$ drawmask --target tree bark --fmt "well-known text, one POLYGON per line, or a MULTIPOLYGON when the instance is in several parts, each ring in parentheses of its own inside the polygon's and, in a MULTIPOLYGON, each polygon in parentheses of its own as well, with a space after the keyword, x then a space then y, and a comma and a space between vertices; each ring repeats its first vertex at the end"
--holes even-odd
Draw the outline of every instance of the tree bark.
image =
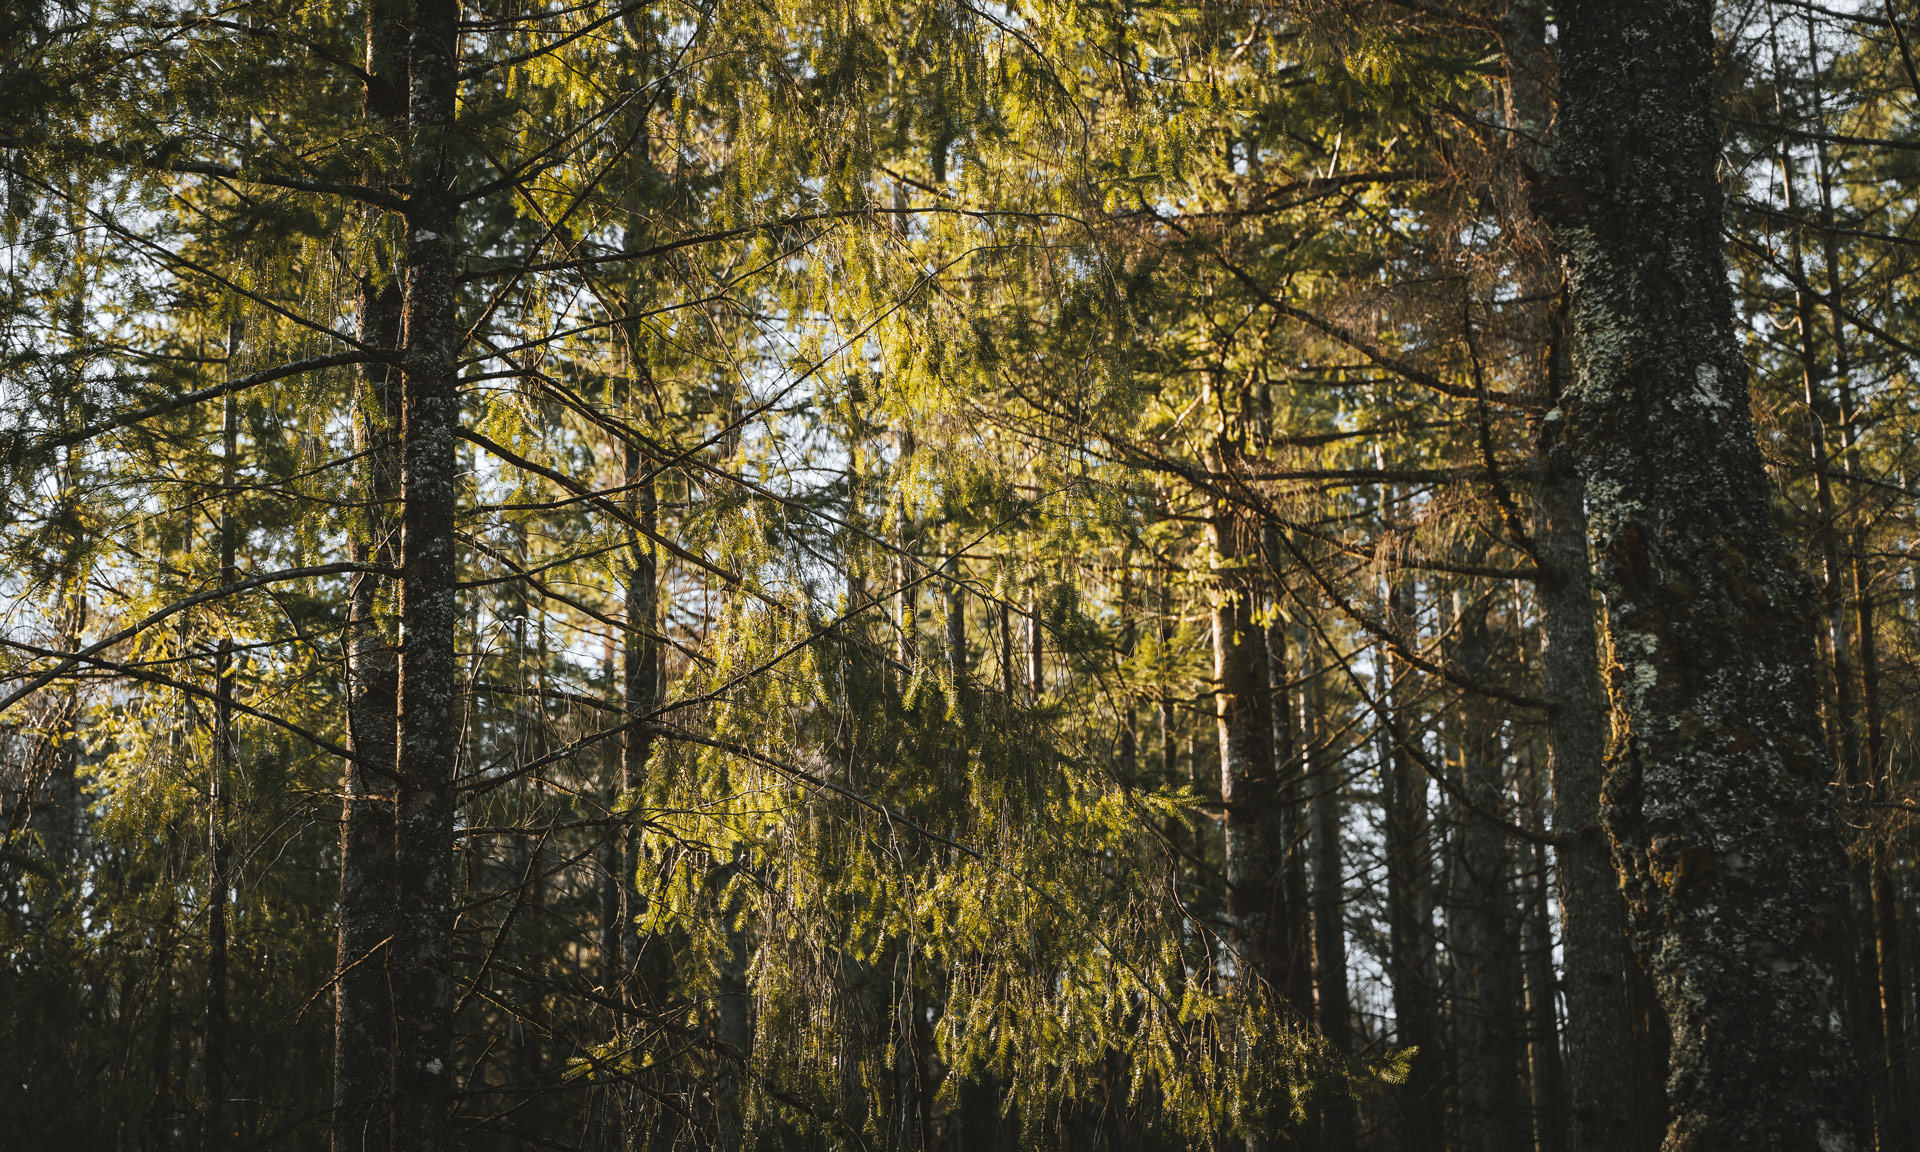
MULTIPOLYGON (((231 817, 231 777, 234 767, 232 639, 225 634, 219 639, 214 660, 214 715, 209 785, 208 955, 205 1030, 203 1045, 205 1089, 202 1146, 216 1150, 230 1146, 232 1134, 227 1114, 229 1035, 229 893, 232 886, 229 826, 231 817)), ((236 528, 231 505, 236 482, 237 412, 235 397, 228 394, 222 405, 222 500, 218 525, 219 585, 237 582, 236 528)))
POLYGON ((1246 573, 1240 567, 1236 528, 1230 510, 1216 504, 1208 530, 1211 549, 1224 567, 1215 569, 1211 622, 1214 661, 1216 726, 1220 760, 1220 788, 1224 811, 1224 864, 1229 924, 1236 980, 1249 990, 1282 987, 1282 954, 1275 941, 1276 884, 1281 854, 1275 827, 1279 813, 1269 684, 1264 638, 1253 618, 1253 596, 1246 573))
MULTIPOLYGON (((1588 554, 1584 483, 1554 458, 1554 444, 1542 442, 1538 457, 1542 470, 1534 500, 1533 537, 1541 574, 1538 585, 1544 691, 1548 699, 1547 736, 1561 930, 1562 981, 1567 1003, 1565 1057, 1570 1113, 1569 1152, 1605 1152, 1631 1146, 1636 1098, 1631 1079, 1632 1030, 1627 1003, 1626 909, 1613 869, 1610 846, 1599 819, 1607 731, 1588 554)), ((1562 361, 1557 348, 1551 355, 1556 366, 1562 361)), ((1557 367, 1549 367, 1550 378, 1559 379, 1557 367)))
MULTIPOLYGON (((1399 1143, 1408 1152, 1439 1152, 1445 1143, 1443 1068, 1441 1059, 1436 946, 1433 922, 1433 868, 1427 779, 1400 741, 1414 738, 1407 703, 1413 696, 1415 671, 1383 651, 1379 657, 1387 669, 1381 702, 1393 722, 1381 726, 1385 853, 1390 974, 1398 1044, 1413 1048, 1400 1120, 1399 1143)), ((1416 645, 1414 592, 1406 578, 1394 576, 1388 588, 1389 627, 1411 647, 1416 645)))
MULTIPOLYGON (((391 621, 381 609, 381 576, 361 572, 350 585, 347 714, 350 758, 344 769, 336 972, 332 1135, 334 1152, 387 1152, 388 1112, 381 1106, 390 1091, 392 1024, 387 942, 391 933, 394 836, 392 787, 395 758, 397 671, 391 621)), ((397 559, 384 509, 398 490, 399 381, 395 370, 376 364, 363 375, 355 418, 355 450, 363 454, 362 483, 371 511, 360 536, 348 545, 351 561, 392 566, 397 559)), ((395 349, 398 342, 401 300, 397 282, 377 287, 370 277, 362 282, 359 338, 380 349, 395 349)))
MULTIPOLYGON (((397 639, 389 612, 383 610, 383 577, 359 572, 350 584, 347 650, 347 718, 349 758, 344 766, 335 991, 332 1152, 388 1152, 391 1119, 386 1103, 390 1091, 393 1031, 388 942, 393 930, 394 774, 396 765, 397 639)), ((400 372, 390 363, 366 365, 358 382, 354 415, 354 449, 362 457, 357 479, 367 501, 366 519, 348 545, 351 562, 395 567, 399 558, 388 508, 398 493, 401 468, 398 449, 402 421, 400 372)), ((406 34, 396 4, 383 0, 368 6, 363 113, 375 129, 392 131, 405 124, 406 34)), ((391 271, 389 253, 379 246, 360 278, 357 306, 359 340, 391 356, 400 349, 403 287, 391 271)))
MULTIPOLYGON (((1305 791, 1309 766, 1304 755, 1310 742, 1295 710, 1288 661, 1287 626, 1277 614, 1267 629, 1268 680, 1272 712, 1276 791, 1276 824, 1278 925, 1275 937, 1282 993, 1302 1022, 1312 1019, 1314 998, 1313 987, 1311 904, 1306 870, 1305 791)), ((1303 674, 1311 668, 1308 645, 1300 644, 1299 668, 1303 674)), ((1269 538, 1265 544, 1270 565, 1278 554, 1278 538, 1269 538)), ((1274 579, 1278 584, 1278 568, 1273 567, 1274 579)))
POLYGON ((1544 844, 1532 845, 1532 866, 1527 880, 1526 907, 1523 913, 1521 947, 1525 962, 1528 1064, 1532 1097, 1533 1144, 1537 1152, 1560 1152, 1566 1145, 1566 1133, 1570 1126, 1564 1088, 1565 1080, 1552 952, 1554 943, 1550 927, 1549 898, 1550 879, 1544 844))
MULTIPOLYGON (((628 567, 625 594, 625 626, 622 639, 623 698, 628 721, 644 715, 657 706, 661 692, 661 660, 655 637, 658 627, 658 564, 653 545, 643 532, 655 529, 658 511, 657 490, 648 475, 649 463, 630 439, 623 446, 623 485, 629 494, 627 511, 642 528, 628 532, 628 567)), ((638 919, 645 911, 637 877, 642 863, 640 830, 630 817, 620 827, 618 945, 621 964, 616 996, 628 1009, 627 1027, 633 1026, 635 1006, 660 992, 648 978, 647 936, 639 929, 638 919)), ((654 740, 652 728, 644 724, 627 729, 621 747, 619 789, 629 805, 637 802, 643 793, 654 740)))
MULTIPOLYGON (((1316 1015, 1320 1032, 1334 1051, 1344 1055, 1353 1052, 1344 916, 1344 871, 1341 834, 1343 780, 1341 766, 1322 745, 1319 729, 1322 702, 1317 691, 1318 681, 1311 676, 1312 644, 1303 645, 1303 660, 1309 671, 1302 694, 1304 718, 1301 728, 1310 810, 1311 894, 1316 1015)), ((1327 1152, 1349 1152, 1357 1137, 1357 1120, 1352 1098, 1337 1087, 1324 1093, 1321 1103, 1321 1147, 1327 1152)))
MULTIPOLYGON (((1504 752, 1494 723, 1477 701, 1462 701, 1458 726, 1461 786, 1466 800, 1457 832, 1450 942, 1456 976, 1454 1007, 1456 1026, 1458 1117, 1462 1147, 1490 1152, 1518 1152, 1525 1140, 1521 1100, 1523 1047, 1518 1016, 1521 987, 1506 835, 1488 816, 1507 811, 1504 795, 1504 752)), ((1485 604, 1456 593, 1457 663, 1469 674, 1484 681, 1491 678, 1491 645, 1485 604)))
POLYGON ((1585 477, 1613 646, 1615 733, 1602 809, 1627 897, 1635 947, 1646 960, 1672 1029, 1667 1150, 1859 1148, 1861 1110, 1838 999, 1848 888, 1819 723, 1810 602, 1770 515, 1722 252, 1717 137, 1708 112, 1714 68, 1713 5, 1706 0, 1576 0, 1562 9, 1560 135, 1548 208, 1569 267, 1578 374, 1552 419, 1564 420, 1571 452, 1585 477))
POLYGON ((401 652, 398 678, 394 896, 395 920, 390 968, 393 993, 392 1136, 394 1146, 412 1152, 450 1150, 454 1089, 451 968, 454 778, 463 726, 455 647, 457 617, 455 531, 459 405, 457 358, 461 342, 457 305, 455 161, 450 147, 458 84, 457 0, 417 0, 409 56, 409 181, 403 343, 401 652))

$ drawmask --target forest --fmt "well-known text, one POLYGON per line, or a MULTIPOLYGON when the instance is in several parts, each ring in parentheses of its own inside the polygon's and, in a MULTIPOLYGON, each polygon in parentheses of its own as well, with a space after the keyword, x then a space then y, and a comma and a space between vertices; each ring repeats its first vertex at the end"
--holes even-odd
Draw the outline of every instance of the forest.
POLYGON ((139 1152, 807 1152, 1917 1152, 1920 1141, 1920 325, 1920 0, 7 0, 0 33, 0 1148, 139 1152))

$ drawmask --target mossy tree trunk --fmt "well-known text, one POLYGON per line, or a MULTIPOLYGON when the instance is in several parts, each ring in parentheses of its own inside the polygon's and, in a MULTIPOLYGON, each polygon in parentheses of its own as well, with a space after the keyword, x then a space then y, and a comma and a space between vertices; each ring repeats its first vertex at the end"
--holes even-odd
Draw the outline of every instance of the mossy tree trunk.
POLYGON ((1839 993, 1848 881, 1820 727, 1811 600, 1771 517, 1723 255, 1718 139, 1709 114, 1714 68, 1713 5, 1705 0, 1577 0, 1561 9, 1561 107, 1549 209, 1569 269, 1577 374, 1555 413, 1585 480, 1613 651, 1614 731, 1602 811, 1628 901, 1631 930, 1672 1026, 1666 1149, 1851 1149, 1859 1146, 1859 1081, 1850 1066, 1839 993))

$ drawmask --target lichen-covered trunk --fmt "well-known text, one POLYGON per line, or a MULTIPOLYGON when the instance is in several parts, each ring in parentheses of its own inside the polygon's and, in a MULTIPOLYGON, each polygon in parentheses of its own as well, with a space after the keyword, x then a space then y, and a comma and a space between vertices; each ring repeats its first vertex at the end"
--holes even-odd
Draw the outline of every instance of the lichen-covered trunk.
POLYGON ((1533 534, 1542 572, 1538 585, 1544 690, 1548 699, 1547 738, 1561 925, 1562 983, 1566 999, 1565 1060, 1570 1111, 1567 1147, 1573 1152, 1604 1152, 1630 1146, 1634 1113, 1624 903, 1614 874, 1609 843, 1599 820, 1607 732, 1588 555, 1584 484, 1542 451, 1542 475, 1535 492, 1533 534))
POLYGON ((1549 209, 1569 270, 1577 372, 1556 413, 1585 480, 1612 645, 1615 727, 1602 810, 1627 898, 1635 947, 1645 959, 1671 1026, 1669 1149, 1850 1149, 1859 1147, 1861 1103, 1839 1012, 1848 885, 1818 713, 1811 603, 1771 517, 1724 264, 1717 136, 1708 113, 1714 67, 1713 5, 1707 0, 1576 0, 1562 8, 1560 132, 1549 209))
POLYGON ((455 660, 456 612, 455 518, 459 408, 457 357, 461 340, 457 311, 456 201, 450 139, 458 81, 456 0, 418 0, 409 55, 410 196, 407 220, 403 337, 401 643, 398 684, 393 945, 389 967, 393 994, 392 1133, 393 1147, 413 1152, 449 1150, 455 1079, 452 1063, 451 972, 454 776, 462 730, 462 695, 455 660))

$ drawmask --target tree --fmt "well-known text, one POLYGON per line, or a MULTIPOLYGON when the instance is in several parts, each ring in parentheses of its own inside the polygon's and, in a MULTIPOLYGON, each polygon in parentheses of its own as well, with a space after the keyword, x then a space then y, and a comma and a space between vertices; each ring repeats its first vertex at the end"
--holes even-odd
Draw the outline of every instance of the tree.
POLYGON ((1576 372, 1557 413, 1585 480, 1614 657, 1615 746, 1611 751, 1604 813, 1632 916, 1636 944, 1674 1029, 1667 1148, 1859 1146, 1858 1100, 1836 999, 1842 963, 1833 927, 1846 919, 1845 869, 1818 722, 1808 599, 1770 513, 1720 247, 1722 215, 1710 105, 1714 50, 1711 4, 1572 5, 1564 14, 1560 119, 1552 216, 1568 260, 1576 372))

